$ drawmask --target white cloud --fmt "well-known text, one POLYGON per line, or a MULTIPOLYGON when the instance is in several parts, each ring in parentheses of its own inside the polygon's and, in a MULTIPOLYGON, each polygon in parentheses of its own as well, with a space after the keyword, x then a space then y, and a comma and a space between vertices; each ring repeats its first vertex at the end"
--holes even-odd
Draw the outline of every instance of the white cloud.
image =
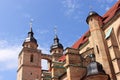
MULTIPOLYGON (((0 46, 0 64, 1 62, 0 67, 0 71, 7 71, 15 69, 17 69, 17 68, 18 62, 17 64, 18 60, 18 53, 19 55, 21 48, 22 50, 22 46, 20 45, 12 45, 8 44, 9 42, 5 40, 0 40, 0 45, 6 45, 3 47, 0 46)), ((49 54, 47 53, 49 53, 48 48, 39 47, 39 49, 41 49, 43 53, 49 54)), ((46 64, 42 63, 44 68, 45 65, 47 64, 45 63, 46 64)))
POLYGON ((44 34, 48 34, 49 32, 49 30, 47 29, 38 29, 36 30, 37 34, 43 35, 44 34))
POLYGON ((66 8, 65 14, 68 15, 72 15, 75 11, 76 9, 80 8, 79 5, 80 7, 79 2, 79 0, 64 0, 62 1, 64 8, 66 8))
MULTIPOLYGON (((108 10, 110 6, 113 2, 116 2, 113 0, 90 0, 92 1, 84 0, 85 1, 79 0, 62 0, 62 3, 64 7, 65 11, 65 15, 70 16, 72 15, 73 18, 73 16, 77 16, 81 14, 82 13, 83 10, 84 12, 84 6, 85 6, 89 7, 90 5, 94 5, 95 2, 96 4, 95 5, 97 4, 101 6, 100 7, 106 10, 108 10), (79 11, 80 13, 78 13, 79 11), (86 5, 84 5, 84 4, 85 4, 86 5), (81 12, 80 12, 80 11, 81 11, 81 12)), ((116 0, 116 1, 117 1, 118 0, 116 0)), ((96 6, 94 6, 94 7, 95 7, 96 6)), ((77 17, 75 17, 75 18, 76 18, 77 17)))
POLYGON ((50 31, 46 30, 42 30, 41 32, 40 30, 40 34, 46 34, 50 31))
POLYGON ((97 0, 97 2, 101 4, 101 6, 100 4, 101 8, 104 8, 107 12, 110 8, 109 4, 110 6, 111 2, 112 4, 114 0, 97 0))
MULTIPOLYGON (((20 51, 21 47, 16 45, 8 46, 10 45, 6 46, 7 47, 4 46, 4 48, 0 48, 0 64, 1 62, 0 67, 0 71, 8 70, 13 69, 17 67, 17 58, 19 57, 17 57, 20 51)), ((9 42, 5 41, 5 44, 3 40, 1 41, 0 42, 4 45, 8 45, 6 44, 9 42), (2 43, 2 42, 3 42, 4 43, 2 43)))
POLYGON ((0 40, 0 48, 4 48, 8 42, 5 40, 0 40))
POLYGON ((43 70, 47 70, 48 68, 47 64, 47 60, 42 59, 41 63, 42 61, 42 65, 41 65, 43 70))
POLYGON ((43 51, 41 52, 44 54, 49 54, 49 49, 48 48, 44 48, 40 46, 39 49, 43 51))

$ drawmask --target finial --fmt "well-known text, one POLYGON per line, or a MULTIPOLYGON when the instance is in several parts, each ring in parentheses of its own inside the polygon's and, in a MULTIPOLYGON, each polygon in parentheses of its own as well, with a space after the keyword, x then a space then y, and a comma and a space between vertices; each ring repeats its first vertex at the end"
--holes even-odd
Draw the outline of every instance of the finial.
POLYGON ((90 4, 89 8, 91 12, 93 9, 93 8, 90 4))
POLYGON ((30 22, 30 28, 32 28, 32 24, 33 20, 31 17, 30 22))
POLYGON ((56 27, 55 25, 54 30, 55 35, 57 35, 57 25, 56 27))
POLYGON ((92 62, 96 61, 95 60, 95 54, 89 54, 89 58, 90 57, 92 62))

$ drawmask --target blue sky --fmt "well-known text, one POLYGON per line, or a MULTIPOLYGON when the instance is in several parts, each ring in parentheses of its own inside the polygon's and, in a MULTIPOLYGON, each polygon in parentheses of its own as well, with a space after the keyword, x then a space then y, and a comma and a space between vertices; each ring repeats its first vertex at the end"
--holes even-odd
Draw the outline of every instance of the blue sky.
POLYGON ((56 25, 57 29, 57 33, 59 37, 60 41, 64 46, 65 47, 69 47, 87 31, 89 27, 88 26, 86 22, 86 18, 90 10, 96 11, 98 14, 103 15, 111 6, 117 2, 117 0, 0 0, 0 64, 0 80, 16 80, 17 62, 18 55, 22 47, 22 44, 26 37, 27 37, 27 33, 30 29, 29 22, 30 24, 30 19, 33 19, 33 30, 35 35, 34 35, 37 40, 39 45, 39 49, 41 49, 43 53, 49 54, 50 47, 53 42, 54 34, 54 28, 56 25))

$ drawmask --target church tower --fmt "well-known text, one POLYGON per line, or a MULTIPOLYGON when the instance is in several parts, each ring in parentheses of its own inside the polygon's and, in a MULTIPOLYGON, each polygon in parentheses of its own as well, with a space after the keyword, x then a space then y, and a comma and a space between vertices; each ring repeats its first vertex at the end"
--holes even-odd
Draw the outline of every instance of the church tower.
POLYGON ((59 39, 57 35, 55 35, 54 40, 54 42, 50 48, 51 55, 55 56, 53 59, 53 61, 55 61, 60 57, 63 55, 63 46, 59 41, 59 39))
POLYGON ((102 18, 100 15, 93 11, 91 11, 88 16, 86 20, 86 21, 88 24, 90 29, 90 33, 92 41, 91 41, 93 46, 95 55, 96 57, 96 61, 100 62, 103 66, 104 69, 106 73, 110 75, 110 76, 113 80, 117 80, 116 79, 113 73, 114 73, 113 66, 111 62, 111 60, 108 48, 107 49, 107 44, 105 40, 105 34, 102 28, 103 25, 102 18))
POLYGON ((18 65, 17 76, 17 80, 41 80, 41 51, 37 49, 38 46, 37 41, 34 37, 34 34, 32 28, 32 24, 30 24, 31 27, 29 33, 28 31, 28 36, 25 40, 22 46, 23 46, 23 48, 20 53, 18 57, 18 65))
POLYGON ((59 80, 58 78, 59 72, 60 74, 62 70, 57 68, 56 69, 56 65, 59 65, 57 63, 59 58, 62 56, 63 56, 63 46, 59 41, 59 39, 57 35, 55 35, 54 40, 54 42, 50 48, 52 50, 50 50, 52 57, 51 71, 52 73, 52 80, 59 80))

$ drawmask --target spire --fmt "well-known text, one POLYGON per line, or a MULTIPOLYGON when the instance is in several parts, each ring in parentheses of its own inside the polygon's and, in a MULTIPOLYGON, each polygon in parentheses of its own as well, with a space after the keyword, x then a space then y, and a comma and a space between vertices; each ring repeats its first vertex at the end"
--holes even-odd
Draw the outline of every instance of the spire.
POLYGON ((34 34, 32 28, 32 22, 33 20, 31 18, 30 23, 30 31, 28 33, 28 37, 33 37, 34 34))
POLYGON ((54 42, 51 47, 51 50, 58 48, 63 49, 63 45, 59 42, 59 37, 58 39, 56 27, 54 29, 55 34, 54 41, 54 42))
POLYGON ((33 19, 31 19, 30 22, 30 27, 32 30, 32 25, 33 19))
MULTIPOLYGON (((32 28, 32 20, 30 20, 30 31, 28 32, 28 36, 25 40, 23 44, 23 47, 25 43, 30 42, 35 42, 33 43, 37 44, 37 41, 34 37, 34 34, 32 28)), ((38 46, 39 45, 37 45, 37 46, 38 46)))
POLYGON ((54 44, 58 44, 59 43, 59 39, 57 35, 57 27, 55 25, 54 30, 55 35, 54 40, 54 44))
POLYGON ((59 39, 57 35, 55 35, 54 40, 54 44, 60 44, 59 41, 59 39))

